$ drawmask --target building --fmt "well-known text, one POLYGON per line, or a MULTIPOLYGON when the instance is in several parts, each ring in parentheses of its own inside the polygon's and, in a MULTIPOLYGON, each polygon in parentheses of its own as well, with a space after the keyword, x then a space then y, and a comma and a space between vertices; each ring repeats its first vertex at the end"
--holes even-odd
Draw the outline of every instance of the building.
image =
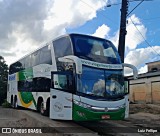
POLYGON ((153 62, 145 64, 148 66, 148 72, 143 74, 140 74, 138 77, 138 79, 134 80, 133 77, 128 77, 129 81, 130 97, 130 101, 136 103, 160 103, 160 61, 156 61, 158 62, 153 62))
POLYGON ((160 71, 160 61, 158 61, 154 62, 146 63, 146 64, 148 67, 148 72, 151 72, 160 71))

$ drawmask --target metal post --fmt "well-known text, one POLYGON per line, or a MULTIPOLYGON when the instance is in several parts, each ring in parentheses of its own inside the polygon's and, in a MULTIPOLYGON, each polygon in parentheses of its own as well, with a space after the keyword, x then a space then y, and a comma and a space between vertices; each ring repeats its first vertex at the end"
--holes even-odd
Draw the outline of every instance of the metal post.
POLYGON ((120 28, 119 39, 118 52, 121 58, 122 63, 124 63, 125 48, 125 37, 127 32, 126 29, 126 20, 128 9, 128 0, 122 0, 121 15, 120 28))

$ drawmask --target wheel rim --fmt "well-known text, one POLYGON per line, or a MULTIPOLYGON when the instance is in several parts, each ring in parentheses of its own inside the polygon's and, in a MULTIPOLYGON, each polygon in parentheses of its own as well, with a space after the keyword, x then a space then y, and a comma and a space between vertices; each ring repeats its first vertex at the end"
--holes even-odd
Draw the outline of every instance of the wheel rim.
POLYGON ((17 108, 18 107, 17 100, 15 102, 15 108, 17 108))
POLYGON ((40 108, 40 111, 43 115, 44 111, 44 105, 42 101, 40 108))

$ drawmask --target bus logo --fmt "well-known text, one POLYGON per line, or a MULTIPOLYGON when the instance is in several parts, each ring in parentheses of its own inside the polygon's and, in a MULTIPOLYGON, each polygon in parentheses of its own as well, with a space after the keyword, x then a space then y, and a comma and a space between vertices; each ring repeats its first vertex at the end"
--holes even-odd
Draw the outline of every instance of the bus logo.
POLYGON ((59 112, 61 112, 63 108, 62 104, 58 102, 56 102, 53 106, 54 111, 59 112))
POLYGON ((17 80, 16 79, 16 74, 12 75, 9 76, 9 81, 17 80))

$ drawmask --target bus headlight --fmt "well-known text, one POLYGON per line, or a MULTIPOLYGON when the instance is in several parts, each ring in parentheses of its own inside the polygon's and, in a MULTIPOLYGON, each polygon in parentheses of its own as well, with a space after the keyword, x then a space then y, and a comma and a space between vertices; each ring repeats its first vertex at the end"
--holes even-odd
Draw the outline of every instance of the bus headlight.
POLYGON ((118 107, 120 108, 125 108, 125 104, 124 104, 120 106, 118 107))
POLYGON ((86 108, 90 109, 91 107, 92 106, 85 103, 79 102, 81 101, 73 100, 74 104, 75 104, 84 108, 86 108))

